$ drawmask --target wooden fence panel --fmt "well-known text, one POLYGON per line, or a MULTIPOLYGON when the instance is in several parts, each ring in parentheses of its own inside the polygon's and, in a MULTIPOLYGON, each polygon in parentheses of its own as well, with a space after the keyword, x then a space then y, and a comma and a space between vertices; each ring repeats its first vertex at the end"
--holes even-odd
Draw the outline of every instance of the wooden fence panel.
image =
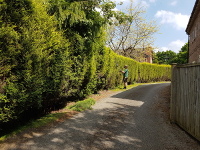
POLYGON ((193 136, 200 141, 200 64, 190 65, 192 64, 188 65, 172 65, 172 85, 171 89, 170 116, 172 122, 176 123, 185 130, 193 136))

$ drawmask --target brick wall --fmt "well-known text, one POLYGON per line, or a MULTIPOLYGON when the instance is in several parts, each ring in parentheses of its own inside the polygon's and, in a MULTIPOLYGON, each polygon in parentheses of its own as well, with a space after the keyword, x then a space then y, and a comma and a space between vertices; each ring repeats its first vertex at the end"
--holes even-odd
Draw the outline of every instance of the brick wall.
POLYGON ((189 46, 189 63, 193 63, 193 62, 197 63, 200 62, 200 12, 199 12, 191 29, 190 34, 189 32, 190 37, 189 46))

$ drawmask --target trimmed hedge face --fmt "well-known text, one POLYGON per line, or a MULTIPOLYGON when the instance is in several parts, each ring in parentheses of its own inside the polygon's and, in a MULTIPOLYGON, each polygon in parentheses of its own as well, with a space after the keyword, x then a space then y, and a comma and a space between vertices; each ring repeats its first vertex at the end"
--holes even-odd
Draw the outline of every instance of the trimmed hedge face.
POLYGON ((105 86, 106 86, 109 88, 111 88, 119 85, 122 84, 122 76, 120 72, 118 72, 124 68, 124 65, 128 65, 129 73, 128 83, 139 82, 144 82, 161 81, 165 81, 170 80, 171 70, 171 66, 169 65, 161 65, 146 63, 140 63, 135 61, 135 60, 121 56, 115 53, 107 48, 104 56, 104 64, 101 72, 107 81, 105 86))

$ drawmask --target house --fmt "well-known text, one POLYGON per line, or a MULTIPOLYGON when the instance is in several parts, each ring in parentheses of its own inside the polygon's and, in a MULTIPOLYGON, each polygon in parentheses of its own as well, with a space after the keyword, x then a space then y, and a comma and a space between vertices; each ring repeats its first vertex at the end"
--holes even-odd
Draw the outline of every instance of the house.
POLYGON ((196 0, 193 10, 190 17, 189 22, 186 29, 186 32, 188 35, 189 50, 188 57, 188 63, 200 63, 200 0, 196 0))
POLYGON ((146 47, 145 58, 145 62, 152 63, 153 63, 152 59, 153 61, 153 48, 152 47, 148 47, 147 49, 146 47))
POLYGON ((135 51, 135 60, 140 61, 138 62, 143 62, 152 63, 153 49, 152 47, 147 47, 143 48, 136 48, 135 51))

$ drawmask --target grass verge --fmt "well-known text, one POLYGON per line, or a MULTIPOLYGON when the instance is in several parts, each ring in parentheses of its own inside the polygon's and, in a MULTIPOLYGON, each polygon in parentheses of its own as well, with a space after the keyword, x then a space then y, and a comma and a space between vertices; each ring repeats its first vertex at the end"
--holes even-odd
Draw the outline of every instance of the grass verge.
MULTIPOLYGON (((31 121, 25 125, 19 127, 13 131, 7 134, 0 137, 0 140, 1 142, 5 140, 10 137, 15 136, 15 135, 24 131, 28 129, 33 129, 41 127, 48 125, 48 124, 58 120, 64 116, 67 112, 64 112, 60 113, 52 113, 38 119, 31 121)), ((91 98, 85 100, 76 102, 75 104, 67 107, 66 108, 70 110, 77 111, 83 111, 87 109, 91 109, 91 106, 95 104, 95 100, 91 98)))
POLYGON ((19 127, 13 131, 12 132, 0 137, 0 141, 3 141, 7 139, 7 138, 15 135, 22 132, 23 131, 27 130, 25 129, 36 128, 41 127, 53 122, 57 120, 63 116, 64 116, 65 113, 52 113, 38 119, 31 121, 25 125, 24 125, 20 127, 19 127))
POLYGON ((91 106, 95 104, 96 101, 94 99, 90 98, 87 99, 82 101, 79 101, 75 103, 75 104, 68 107, 67 108, 74 111, 79 111, 79 112, 89 109, 91 109, 91 106))
POLYGON ((123 86, 117 87, 113 89, 110 90, 112 91, 121 91, 133 88, 141 85, 150 84, 154 84, 165 83, 169 83, 167 82, 151 82, 149 83, 135 83, 128 85, 127 84, 127 89, 123 89, 123 86))

